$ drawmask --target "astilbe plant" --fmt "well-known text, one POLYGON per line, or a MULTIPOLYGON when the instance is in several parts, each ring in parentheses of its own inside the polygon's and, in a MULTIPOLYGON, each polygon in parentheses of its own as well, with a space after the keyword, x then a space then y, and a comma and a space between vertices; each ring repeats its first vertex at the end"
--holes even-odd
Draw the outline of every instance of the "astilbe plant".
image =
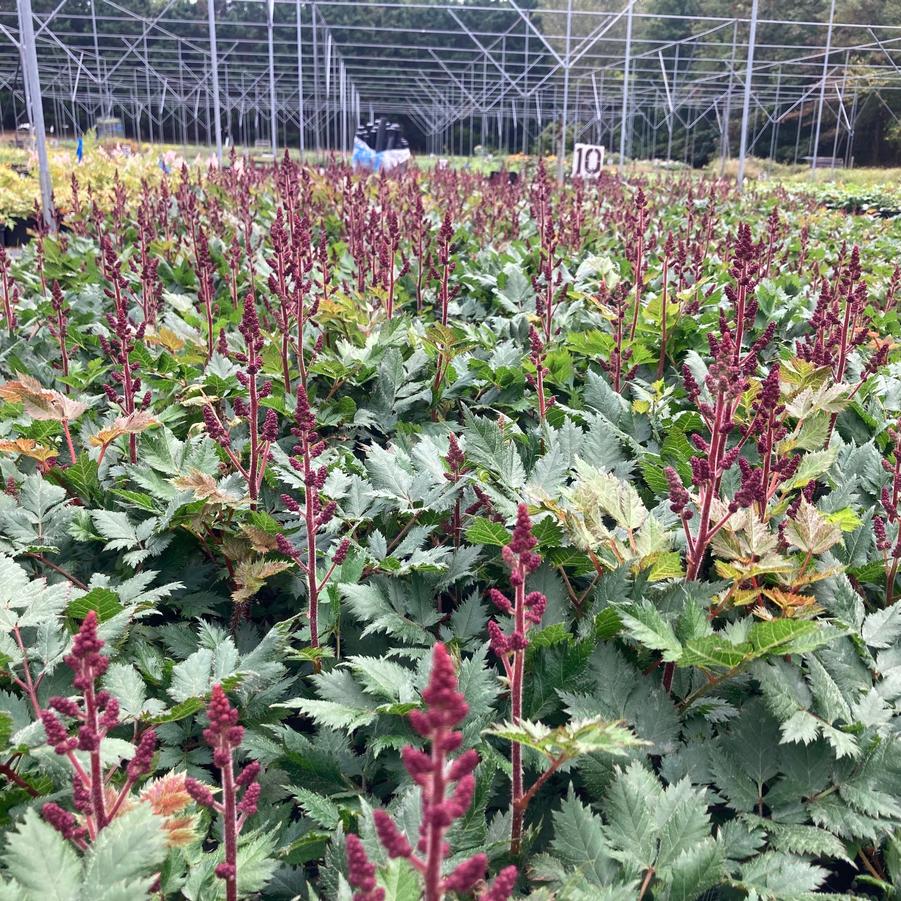
POLYGON ((20 298, 20 290, 12 277, 11 268, 11 261, 5 246, 0 245, 0 290, 2 294, 3 308, 8 332, 11 336, 15 330, 16 322, 15 310, 20 298))
POLYGON ((629 332, 629 340, 634 341, 641 309, 643 284, 645 275, 645 245, 648 220, 647 199, 643 190, 640 186, 636 192, 634 213, 630 215, 628 220, 629 236, 626 250, 632 269, 635 292, 634 296, 632 317, 629 332))
POLYGON ((69 376, 68 321, 69 307, 62 289, 58 281, 54 280, 51 286, 51 307, 54 315, 48 322, 48 329, 50 333, 57 341, 60 352, 59 368, 64 379, 69 376))
POLYGON ((232 706, 220 684, 215 684, 206 710, 208 725, 203 732, 204 739, 213 751, 213 763, 219 769, 223 801, 216 801, 208 786, 196 779, 190 777, 185 780, 185 788, 196 803, 219 814, 223 819, 224 860, 215 867, 216 876, 224 881, 227 901, 236 901, 238 894, 238 862, 237 853, 238 837, 246 821, 256 813, 261 790, 258 778, 261 768, 257 761, 251 761, 236 773, 235 754, 243 741, 244 729, 239 723, 239 711, 232 706))
POLYGON ((555 333, 554 324, 554 315, 559 295, 564 291, 562 267, 558 258, 559 235, 555 224, 552 203, 552 189, 549 177, 543 165, 539 165, 532 193, 532 213, 538 231, 539 245, 538 273, 531 279, 536 296, 536 314, 541 324, 541 333, 545 344, 550 343, 555 333))
MULTIPOLYGON (((672 466, 665 469, 672 509, 681 520, 687 547, 687 579, 696 580, 711 541, 735 512, 765 499, 764 474, 762 468, 752 466, 740 455, 748 433, 737 443, 729 448, 730 437, 739 430, 736 415, 752 376, 760 365, 760 356, 772 338, 774 327, 772 322, 745 351, 744 339, 755 318, 758 305, 752 296, 758 273, 756 252, 747 226, 740 226, 733 256, 732 274, 737 284, 726 287, 726 293, 733 310, 731 322, 724 311, 720 311, 719 334, 707 333, 712 359, 705 380, 709 401, 702 397, 701 388, 686 365, 683 370, 683 379, 689 398, 698 411, 709 433, 709 439, 697 433, 690 437, 699 453, 691 458, 692 483, 696 493, 698 517, 694 532, 689 524, 694 517, 689 505, 692 499, 672 466), (737 463, 741 470, 741 485, 718 520, 713 520, 714 503, 719 499, 723 475, 737 463)), ((772 391, 765 394, 767 404, 773 404, 772 391)), ((778 400, 778 382, 775 399, 778 400)))
POLYGON ((133 272, 137 272, 140 278, 143 315, 144 320, 149 323, 155 323, 162 295, 163 287, 159 274, 160 257, 154 253, 151 245, 156 235, 156 211, 149 185, 143 181, 141 199, 137 209, 138 259, 129 261, 133 272))
MULTIPOLYGON (((450 303, 457 297, 461 289, 460 285, 450 286, 450 277, 457 265, 452 255, 453 228, 451 213, 446 211, 442 224, 437 233, 436 242, 437 247, 430 276, 438 282, 437 296, 439 316, 439 320, 442 326, 447 327, 450 303)), ((436 397, 450 363, 450 357, 439 351, 436 363, 436 369, 433 384, 433 393, 436 397)))
MULTIPOLYGON (((855 244, 848 255, 846 248, 842 248, 832 282, 824 279, 819 297, 810 320, 810 331, 797 343, 797 353, 801 359, 814 364, 830 368, 837 384, 845 380, 852 351, 862 346, 868 339, 872 321, 866 309, 868 297, 866 284, 863 280, 858 248, 855 244)), ((867 379, 887 361, 889 349, 888 343, 880 345, 876 351, 865 363, 859 379, 852 392, 853 397, 867 379)))
MULTIPOLYGON (((337 510, 336 501, 324 499, 322 493, 328 473, 328 466, 317 466, 316 462, 326 449, 326 444, 316 430, 316 422, 304 385, 299 385, 296 393, 295 424, 291 431, 297 442, 289 459, 293 469, 300 474, 304 484, 304 496, 302 504, 287 494, 282 494, 282 502, 288 511, 302 516, 306 542, 305 552, 298 548, 283 534, 277 535, 277 546, 280 552, 292 558, 303 572, 307 585, 308 613, 311 647, 315 653, 320 649, 319 618, 319 598, 337 568, 346 558, 350 545, 350 539, 345 537, 338 543, 327 571, 321 575, 319 570, 318 536, 331 521, 337 510)), ((320 660, 316 656, 313 663, 318 672, 320 660)))
MULTIPOLYGON (((542 559, 534 550, 538 543, 532 532, 532 525, 526 503, 518 506, 516 520, 510 542, 502 548, 502 557, 510 572, 509 581, 514 590, 513 601, 497 588, 489 589, 489 598, 500 611, 513 618, 513 631, 506 634, 495 620, 489 620, 488 627, 492 650, 501 661, 510 687, 512 722, 517 725, 522 721, 525 668, 525 652, 528 645, 527 635, 530 628, 540 623, 547 605, 547 598, 538 591, 527 592, 526 578, 537 569, 542 559)), ((511 744, 512 788, 511 850, 517 855, 521 847, 524 819, 527 806, 534 794, 525 790, 521 744, 515 741, 511 744)))
POLYGON ((622 389, 625 381, 631 378, 636 368, 629 365, 633 356, 633 350, 628 344, 625 333, 628 310, 629 285, 625 282, 621 282, 611 290, 605 283, 601 284, 595 298, 598 304, 609 309, 613 332, 613 342, 608 360, 600 360, 599 364, 609 377, 615 392, 619 393, 622 389))
POLYGON ((873 517, 873 529, 877 550, 882 554, 885 570, 885 606, 891 606, 894 602, 899 563, 901 559, 901 422, 887 430, 891 441, 891 458, 882 460, 882 467, 890 476, 889 483, 882 488, 880 496, 882 513, 873 517), (887 526, 892 530, 890 535, 887 526))
POLYGON ((449 443, 448 452, 444 459, 446 470, 443 478, 456 486, 454 505, 450 517, 445 525, 445 529, 452 537, 455 550, 461 546, 463 530, 462 503, 463 494, 460 488, 466 481, 466 476, 472 469, 466 465, 465 454, 456 436, 452 432, 449 436, 449 443))
POLYGON ((279 425, 277 413, 271 408, 266 411, 262 426, 260 422, 261 401, 270 395, 272 388, 271 381, 260 378, 264 340, 260 327, 253 295, 249 292, 245 299, 241 324, 239 330, 244 340, 244 350, 231 353, 224 341, 220 339, 220 350, 244 366, 235 376, 247 393, 247 398, 234 398, 232 405, 235 413, 248 424, 248 459, 246 463, 233 446, 230 428, 225 425, 212 404, 204 406, 203 415, 207 432, 221 447, 235 468, 247 482, 252 505, 256 505, 270 454, 270 447, 278 438, 279 425))
MULTIPOLYGON (((427 901, 440 901, 450 892, 465 894, 473 890, 484 876, 488 863, 487 855, 480 852, 466 859, 445 876, 442 865, 450 852, 445 836, 450 826, 464 815, 471 805, 475 789, 474 771, 480 761, 477 752, 472 748, 450 760, 448 756, 460 747, 463 736, 456 728, 466 717, 469 708, 459 688, 453 661, 444 643, 434 645, 429 682, 422 695, 426 709, 410 711, 409 719, 413 729, 430 743, 429 752, 407 745, 402 752, 404 767, 420 789, 422 809, 418 840, 415 849, 387 811, 379 809, 374 814, 376 832, 389 857, 407 860, 423 877, 422 897, 427 901)), ((351 834, 347 847, 349 882, 356 888, 355 901, 381 901, 385 893, 376 885, 375 872, 359 839, 351 834)), ((516 882, 517 869, 511 866, 500 872, 492 886, 478 896, 485 901, 506 901, 516 882)))
POLYGON ((661 338, 660 351, 657 370, 657 378, 662 379, 664 375, 668 338, 669 275, 671 263, 674 253, 674 241, 671 231, 667 236, 664 246, 664 253, 662 265, 661 284, 661 338))
POLYGON ((15 682, 28 697, 43 726, 47 741, 57 754, 67 759, 72 768, 72 799, 77 815, 52 802, 44 803, 42 816, 67 839, 83 850, 122 811, 136 782, 151 770, 158 738, 153 729, 144 730, 137 741, 134 753, 126 768, 124 783, 115 788, 116 768, 104 768, 102 746, 104 738, 120 724, 119 702, 107 691, 99 689, 97 683, 107 670, 110 661, 102 652, 104 643, 98 636, 98 621, 95 611, 89 611, 74 638, 70 652, 64 659, 74 674, 73 685, 81 696, 77 698, 53 696, 43 708, 38 698, 39 681, 33 679, 25 646, 17 629, 15 638, 23 655, 23 676, 13 676, 15 682), (85 768, 75 751, 85 752, 88 762, 85 768))
POLYGON ((538 401, 538 407, 539 419, 541 423, 545 422, 548 409, 556 403, 556 399, 552 394, 549 398, 546 391, 545 382, 546 376, 550 374, 549 368, 545 365, 546 355, 545 344, 536 328, 531 325, 529 333, 530 352, 529 359, 535 371, 533 375, 530 371, 526 376, 526 381, 535 388, 538 401))
POLYGON ((302 309, 306 274, 312 266, 309 229, 306 220, 301 220, 288 227, 285 220, 287 214, 279 207, 270 230, 272 254, 268 261, 270 272, 268 280, 269 291, 278 299, 279 305, 274 314, 276 327, 281 336, 280 349, 282 376, 285 392, 290 394, 292 389, 290 358, 294 321, 298 319, 298 330, 301 337, 303 333, 302 309))
POLYGON ((384 307, 386 316, 389 320, 393 318, 395 305, 396 285, 397 280, 405 275, 409 268, 409 261, 403 260, 399 271, 396 262, 397 255, 400 245, 400 228, 396 210, 390 208, 385 219, 383 227, 380 232, 377 256, 381 287, 385 297, 385 303, 384 307))
MULTIPOLYGON (((151 401, 151 392, 147 391, 141 396, 142 381, 138 374, 139 364, 132 357, 132 353, 143 339, 147 323, 134 324, 129 315, 132 299, 110 236, 104 233, 101 237, 101 261, 104 277, 110 286, 104 289, 104 294, 114 302, 114 311, 106 314, 107 323, 111 332, 111 337, 99 336, 99 341, 106 356, 117 364, 111 375, 116 385, 104 384, 104 391, 109 401, 118 407, 126 417, 149 408, 151 401)), ((129 459, 132 464, 137 463, 137 444, 136 433, 129 434, 129 459)))

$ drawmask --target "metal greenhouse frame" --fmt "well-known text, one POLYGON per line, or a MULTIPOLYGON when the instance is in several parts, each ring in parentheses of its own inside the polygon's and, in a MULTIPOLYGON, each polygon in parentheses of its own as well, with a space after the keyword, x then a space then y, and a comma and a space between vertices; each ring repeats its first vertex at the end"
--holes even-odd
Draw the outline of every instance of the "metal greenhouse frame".
MULTIPOLYGON (((44 215, 51 219, 51 188, 47 165, 45 122, 58 134, 75 131, 97 116, 119 115, 138 139, 156 141, 166 133, 214 146, 221 160, 228 136, 245 145, 263 135, 273 155, 285 146, 286 129, 297 130, 299 152, 349 149, 358 119, 371 113, 408 116, 424 131, 430 151, 471 153, 474 129, 506 146, 523 148, 550 122, 559 123, 558 133, 618 148, 620 164, 627 157, 672 156, 674 130, 684 133, 686 153, 694 131, 702 122, 717 129, 721 160, 730 156, 730 124, 739 121, 739 183, 749 154, 771 156, 781 128, 798 119, 795 157, 805 148, 816 165, 824 122, 834 131, 831 159, 849 158, 863 92, 876 104, 901 88, 901 27, 836 23, 834 0, 826 22, 769 18, 754 0, 748 17, 650 16, 637 0, 616 0, 615 10, 575 9, 571 0, 527 11, 517 0, 476 0, 471 5, 439 0, 372 0, 360 7, 380 13, 377 20, 343 25, 334 13, 351 0, 237 0, 238 20, 217 17, 213 3, 198 5, 196 18, 175 17, 170 0, 152 17, 140 16, 113 0, 91 0, 88 13, 71 14, 62 0, 48 13, 34 13, 30 0, 17 0, 17 9, 0 11, 0 90, 7 90, 34 128, 40 166, 44 215), (651 18, 677 24, 687 33, 675 41, 636 37, 636 24, 651 18), (394 19, 409 9, 429 9, 431 27, 410 32, 394 19), (809 149, 800 145, 801 121, 809 114, 813 123, 809 149), (508 26, 489 28, 479 21, 501 10, 508 26), (761 31, 777 35, 789 28, 795 39, 759 41, 761 31), (61 15, 84 26, 79 32, 63 31, 61 15), (380 68, 390 56, 390 72, 380 68)), ((563 177, 563 155, 558 153, 558 176, 563 177)))

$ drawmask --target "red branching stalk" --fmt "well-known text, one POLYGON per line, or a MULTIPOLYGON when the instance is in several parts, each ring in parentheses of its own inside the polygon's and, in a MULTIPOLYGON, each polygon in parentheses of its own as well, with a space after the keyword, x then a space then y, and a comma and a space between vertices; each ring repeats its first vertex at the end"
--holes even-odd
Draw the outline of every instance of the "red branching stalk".
POLYGON ((198 284, 198 292, 205 314, 207 326, 207 360, 212 357, 215 341, 214 316, 214 265, 210 254, 208 238, 205 231, 197 221, 192 221, 191 228, 198 284))
MULTIPOLYGON (((396 212, 393 208, 389 209, 378 250, 383 286, 386 295, 385 308, 387 318, 391 320, 394 314, 395 294, 395 285, 398 274, 396 266, 396 258, 400 243, 400 230, 396 212)), ((444 324, 446 324, 446 306, 443 302, 444 318, 444 324)), ((447 288, 445 283, 442 289, 446 292, 447 288)), ((403 275, 406 265, 399 274, 403 275)))
POLYGON ((64 379, 69 376, 69 360, 67 343, 68 333, 68 317, 69 307, 66 301, 62 290, 58 282, 54 281, 51 286, 51 304, 53 311, 53 317, 48 323, 48 328, 52 336, 56 338, 60 349, 60 361, 59 365, 64 379))
POLYGON ((449 305, 459 292, 459 285, 452 290, 449 286, 449 278, 455 268, 455 262, 451 258, 451 245, 453 237, 453 227, 450 212, 446 212, 437 236, 438 254, 438 262, 440 269, 440 283, 438 295, 441 325, 447 326, 449 305))
POLYGON ((611 348, 609 361, 599 360, 600 367, 609 375, 615 393, 621 393, 625 381, 630 378, 637 367, 627 367, 633 356, 632 348, 626 346, 625 327, 627 310, 628 286, 627 282, 622 282, 611 290, 607 288, 606 283, 602 283, 596 296, 596 303, 610 307, 613 331, 613 347, 611 348))
MULTIPOLYGON (((244 339, 245 351, 230 354, 245 368, 235 376, 248 393, 248 399, 235 398, 233 402, 235 413, 247 422, 249 431, 248 452, 248 461, 246 465, 233 448, 230 433, 211 404, 207 405, 203 412, 205 425, 208 433, 223 449, 231 462, 248 483, 248 491, 252 505, 256 506, 269 457, 270 446, 278 437, 278 417, 273 409, 267 409, 262 427, 259 422, 261 401, 271 393, 272 385, 268 380, 260 381, 259 374, 262 368, 261 354, 264 344, 252 293, 245 298, 242 320, 239 330, 244 339)), ((220 353, 229 354, 225 341, 220 341, 220 353)))
POLYGON ((698 524, 694 534, 688 525, 694 515, 688 507, 691 499, 675 470, 670 467, 666 469, 672 510, 681 518, 687 546, 687 578, 693 580, 697 578, 708 547, 713 538, 737 510, 767 500, 763 469, 751 467, 740 455, 745 442, 756 430, 758 417, 768 417, 778 401, 778 372, 775 377, 775 400, 771 383, 764 404, 758 404, 756 414, 736 445, 728 447, 729 438, 737 429, 736 415, 751 376, 759 365, 761 354, 776 330, 771 322, 746 352, 743 346, 744 331, 754 322, 757 306, 752 294, 757 275, 756 252, 747 226, 739 226, 732 268, 737 287, 727 286, 726 293, 734 311, 733 322, 729 321, 724 313, 720 314, 719 336, 709 332, 708 340, 713 361, 708 370, 705 383, 711 402, 701 398, 701 390, 688 367, 683 368, 684 387, 709 431, 709 439, 695 433, 690 438, 700 454, 691 458, 692 482, 697 493, 698 524), (711 517, 713 501, 719 497, 723 474, 737 463, 742 471, 741 487, 729 503, 725 514, 715 523, 711 517))
POLYGON ((276 323, 281 334, 281 344, 280 351, 283 383, 286 393, 291 393, 290 352, 293 318, 297 304, 289 286, 289 273, 292 268, 292 244, 290 232, 286 227, 283 210, 280 206, 276 211, 276 216, 270 230, 273 255, 268 261, 271 272, 269 276, 269 289, 279 299, 279 307, 275 315, 276 323))
POLYGON ((0 246, 0 290, 2 288, 4 313, 9 334, 13 334, 16 324, 15 308, 18 302, 20 295, 19 289, 11 275, 11 262, 8 254, 4 246, 0 246))
POLYGON ((259 762, 251 761, 236 775, 234 756, 243 739, 244 729, 238 724, 239 712, 230 703, 220 684, 215 684, 206 711, 209 724, 202 735, 213 751, 213 763, 219 769, 222 789, 222 802, 215 801, 209 787, 189 776, 185 781, 185 789, 198 804, 219 813, 223 820, 224 848, 224 861, 216 866, 214 874, 225 882, 227 901, 236 901, 238 896, 237 881, 238 877, 237 850, 238 836, 247 820, 256 813, 261 789, 257 779, 261 769, 259 762))
POLYGON ((297 315, 296 352, 301 383, 308 388, 308 366, 321 351, 324 341, 324 333, 321 328, 307 359, 306 341, 307 331, 310 326, 318 327, 316 317, 323 302, 327 304, 333 291, 331 265, 329 257, 327 236, 323 235, 320 239, 314 259, 311 246, 309 257, 303 264, 308 272, 315 270, 311 280, 314 296, 309 303, 306 299, 306 292, 310 286, 306 283, 298 291, 296 317, 297 315))
POLYGON ((80 198, 80 188, 76 173, 72 172, 70 179, 71 198, 69 214, 66 217, 66 223, 76 235, 84 236, 88 233, 84 220, 84 212, 80 198))
POLYGON ((301 382, 305 387, 307 383, 307 363, 305 353, 306 332, 308 325, 313 324, 323 295, 327 298, 330 276, 326 242, 321 243, 322 251, 320 258, 321 291, 309 305, 306 300, 309 283, 307 277, 314 265, 312 241, 307 218, 301 218, 295 225, 292 232, 293 248, 294 252, 292 268, 294 283, 294 312, 296 323, 295 351, 301 382))
POLYGON ((644 274, 645 233, 647 228, 647 201, 643 191, 640 186, 637 191, 635 202, 636 211, 632 224, 632 239, 634 243, 628 255, 631 259, 635 286, 635 291, 633 313, 629 334, 629 340, 634 341, 641 309, 641 302, 644 274))
POLYGON ((878 515, 873 517, 873 529, 876 541, 876 546, 883 556, 886 575, 886 607, 891 606, 894 602, 899 563, 901 559, 901 424, 887 430, 892 441, 891 458, 882 460, 883 469, 890 475, 890 483, 882 488, 880 502, 884 512, 884 517, 878 515), (887 524, 893 528, 894 534, 890 539, 886 528, 887 524))
POLYGON ((898 298, 901 294, 901 265, 896 265, 890 278, 888 283, 883 301, 883 311, 887 313, 892 311, 896 306, 898 298))
POLYGON ((544 343, 536 328, 532 326, 529 333, 530 349, 529 359, 535 369, 535 374, 527 373, 525 378, 536 390, 539 408, 539 419, 542 424, 546 421, 547 410, 555 404, 557 399, 553 396, 547 397, 545 389, 545 377, 551 372, 545 364, 546 352, 544 343))
POLYGON ((770 273, 772 262, 781 230, 781 225, 779 216, 778 207, 774 205, 768 217, 767 242, 767 253, 762 278, 768 278, 770 273))
POLYGON ((544 167, 540 165, 533 190, 532 203, 532 215, 535 220, 540 244, 537 275, 531 279, 536 295, 536 314, 540 320, 545 344, 550 343, 554 334, 553 320, 557 293, 562 290, 563 274, 558 265, 557 252, 559 240, 551 206, 551 186, 544 167))
MULTIPOLYGON (((462 286, 450 287, 449 279, 456 266, 455 261, 451 259, 452 249, 453 229, 450 211, 447 211, 437 235, 437 260, 440 271, 433 269, 431 275, 439 278, 438 299, 441 325, 448 326, 449 305, 456 297, 462 286)), ((436 361, 436 370, 433 382, 433 395, 437 397, 442 382, 450 362, 443 352, 439 351, 436 361)))
MULTIPOLYGON (((866 310, 868 300, 866 284, 862 281, 858 247, 854 246, 846 263, 845 248, 842 248, 833 283, 824 280, 816 306, 810 320, 810 332, 797 344, 797 353, 803 360, 831 368, 836 382, 844 381, 851 352, 866 342, 872 322, 866 310)), ((869 377, 887 362, 889 343, 882 343, 866 362, 859 381, 850 394, 853 398, 869 377)), ((834 414, 830 427, 830 435, 836 419, 834 414)))
MULTIPOLYGON (((114 301, 115 312, 106 314, 106 319, 112 334, 111 339, 101 335, 99 340, 104 353, 121 367, 111 374, 118 387, 105 384, 104 391, 110 402, 118 406, 126 416, 149 407, 151 400, 150 390, 138 399, 142 385, 140 377, 136 373, 139 367, 137 362, 131 359, 131 354, 138 342, 142 341, 147 323, 143 322, 135 326, 129 317, 130 299, 127 283, 122 273, 120 264, 109 235, 105 233, 101 236, 101 263, 104 276, 111 287, 104 289, 105 295, 114 301)), ((129 457, 132 464, 137 463, 137 439, 135 434, 129 434, 129 457)))
POLYGON ((657 372, 657 378, 662 379, 664 374, 668 335, 668 306, 669 270, 674 251, 674 243, 672 233, 668 233, 664 249, 661 283, 661 344, 657 372))
MULTIPOLYGON (((465 465, 465 455, 455 435, 451 433, 449 437, 449 447, 445 462, 447 470, 444 474, 445 479, 457 486, 464 480, 466 474, 472 470, 465 465)), ((453 510, 447 528, 453 538, 455 550, 461 546, 463 526, 462 519, 462 493, 457 489, 453 510)))
POLYGON ((139 261, 137 265, 132 261, 132 268, 139 271, 142 295, 143 319, 149 323, 155 323, 163 288, 158 273, 160 258, 151 250, 151 243, 155 235, 156 211, 148 186, 145 181, 142 185, 142 198, 137 211, 139 247, 139 261))
MULTIPOLYGON (((422 694, 426 709, 410 711, 409 720, 414 729, 431 744, 428 752, 407 745, 402 752, 404 766, 421 790, 422 814, 418 841, 415 850, 389 814, 381 809, 374 813, 377 836, 390 857, 406 859, 424 878, 423 897, 426 901, 441 901, 447 893, 466 894, 483 878, 488 862, 487 854, 478 853, 460 863, 451 873, 443 875, 443 862, 450 851, 444 839, 448 828, 470 808, 475 790, 474 771, 480 760, 477 752, 471 748, 450 761, 448 755, 459 748, 463 735, 454 728, 467 716, 468 706, 459 688, 453 661, 443 643, 434 645, 429 683, 422 694)), ((354 901, 379 901, 384 896, 376 886, 374 870, 356 836, 348 839, 349 882, 358 889, 354 901)), ((492 901, 504 901, 512 891, 516 875, 516 867, 509 867, 498 876, 493 886, 479 897, 492 901)))
MULTIPOLYGON (((541 623, 548 599, 538 591, 526 592, 526 578, 541 564, 541 558, 534 550, 538 543, 532 532, 532 525, 526 504, 521 503, 518 508, 516 521, 510 542, 502 550, 503 559, 510 571, 510 583, 514 589, 514 598, 512 602, 496 588, 489 589, 489 597, 500 611, 513 617, 513 632, 507 635, 495 620, 490 620, 488 626, 492 649, 502 662, 511 691, 511 718, 513 723, 519 723, 522 718, 525 658, 525 651, 528 644, 527 634, 531 626, 541 623)), ((522 746, 517 742, 511 743, 512 784, 512 809, 511 850, 513 854, 520 854, 525 812, 530 797, 524 789, 522 755, 522 746)))
MULTIPOLYGON (((293 433, 297 440, 290 462, 293 469, 302 475, 304 483, 304 497, 302 505, 288 495, 282 495, 282 502, 291 513, 302 515, 306 540, 306 556, 282 534, 277 537, 279 551, 295 560, 307 579, 308 614, 311 637, 311 646, 314 650, 320 648, 319 622, 319 598, 338 566, 342 565, 351 544, 348 538, 341 539, 333 555, 331 565, 324 575, 319 574, 317 541, 318 535, 334 517, 337 507, 334 501, 323 501, 322 492, 328 473, 327 466, 315 466, 314 461, 326 450, 326 445, 316 431, 316 424, 304 385, 298 385, 293 433)), ((316 657, 313 668, 318 672, 322 663, 316 657)))
POLYGON ((431 243, 429 239, 430 233, 423 203, 421 192, 418 188, 418 183, 414 182, 416 188, 415 203, 416 256, 417 264, 416 293, 416 307, 418 312, 422 310, 423 304, 423 286, 424 278, 430 267, 429 256, 429 251, 431 243))
POLYGON ((101 749, 103 740, 111 730, 119 725, 119 703, 109 692, 97 688, 97 681, 107 671, 109 659, 101 653, 104 643, 97 635, 98 620, 95 611, 89 611, 73 641, 71 651, 64 659, 74 674, 73 685, 82 694, 78 700, 67 697, 51 697, 46 708, 42 707, 37 694, 43 674, 34 680, 27 653, 18 628, 14 628, 13 635, 23 657, 23 677, 13 676, 14 682, 26 693, 33 708, 43 725, 47 741, 58 755, 66 757, 73 769, 73 803, 80 816, 74 815, 51 801, 42 807, 42 816, 67 839, 83 850, 114 819, 129 796, 136 781, 150 771, 157 741, 155 732, 151 729, 144 731, 138 740, 134 755, 127 766, 125 781, 119 789, 111 789, 115 768, 104 771, 101 749), (84 769, 75 754, 76 749, 88 754, 88 766, 84 769), (70 723, 76 724, 77 732, 73 736, 70 723))

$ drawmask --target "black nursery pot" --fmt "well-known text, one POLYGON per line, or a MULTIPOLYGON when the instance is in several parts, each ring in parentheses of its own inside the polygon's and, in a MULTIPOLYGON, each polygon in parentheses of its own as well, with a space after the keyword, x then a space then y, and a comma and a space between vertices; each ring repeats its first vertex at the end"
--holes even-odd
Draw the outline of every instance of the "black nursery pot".
POLYGON ((30 240, 29 231, 35 228, 37 223, 33 217, 16 220, 12 227, 8 226, 3 229, 3 242, 5 247, 17 247, 25 244, 30 240))

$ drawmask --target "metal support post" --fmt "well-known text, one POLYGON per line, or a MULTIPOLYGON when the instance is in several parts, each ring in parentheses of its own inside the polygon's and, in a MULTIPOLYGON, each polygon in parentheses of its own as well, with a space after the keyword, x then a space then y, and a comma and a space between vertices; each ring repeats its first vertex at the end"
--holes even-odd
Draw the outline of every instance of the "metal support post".
POLYGON ((314 115, 316 138, 316 146, 317 152, 322 152, 321 117, 319 62, 317 8, 315 2, 311 5, 312 27, 313 67, 314 102, 314 115))
POLYGON ((51 231, 55 231, 55 224, 52 195, 52 189, 47 152, 43 105, 37 60, 33 17, 31 0, 18 0, 18 9, 20 32, 20 46, 27 103, 30 113, 31 123, 34 129, 39 165, 39 176, 43 217, 46 227, 51 231))
POLYGON ((557 181, 562 184, 564 179, 564 168, 566 153, 566 132, 567 128, 569 91, 572 21, 573 5, 572 0, 567 1, 565 52, 563 67, 563 102, 561 118, 561 132, 557 163, 557 181))
POLYGON ((775 152, 778 140, 778 135, 780 120, 779 113, 782 73, 782 68, 780 64, 777 74, 777 83, 773 117, 774 121, 772 122, 769 158, 775 160, 775 152))
POLYGON ((737 187, 740 193, 743 185, 747 148, 748 128, 755 48, 758 11, 758 0, 752 0, 752 4, 745 78, 740 140, 739 159, 737 178, 737 187))
POLYGON ((621 116, 620 151, 619 167, 621 174, 624 166, 627 138, 631 56, 631 50, 634 0, 630 0, 627 10, 627 17, 623 79, 623 92, 621 116))
POLYGON ((296 0, 296 31, 297 53, 298 99, 299 129, 299 146, 301 161, 305 158, 305 136, 304 129, 305 121, 303 75, 302 20, 302 0, 296 0))
POLYGON ((820 85, 815 131, 813 143, 811 166, 815 169, 819 145, 827 75, 832 38, 836 1, 831 0, 830 12, 820 85))
POLYGON ((274 59, 273 33, 274 29, 274 0, 267 0, 267 35, 269 70, 269 81, 271 124, 271 143, 273 162, 277 162, 277 147, 278 143, 277 132, 277 104, 274 59))
MULTIPOLYGON (((732 52, 730 65, 728 86, 726 95, 722 126, 720 162, 720 178, 725 174, 725 164, 730 152, 729 139, 729 126, 731 110, 731 100, 733 91, 737 42, 737 19, 733 24, 732 52)), ((686 149, 689 144, 686 135, 686 149)))
POLYGON ((218 69, 218 58, 216 36, 215 11, 215 0, 207 0, 211 67, 213 114, 217 160, 221 166, 223 158, 219 84, 218 69))

